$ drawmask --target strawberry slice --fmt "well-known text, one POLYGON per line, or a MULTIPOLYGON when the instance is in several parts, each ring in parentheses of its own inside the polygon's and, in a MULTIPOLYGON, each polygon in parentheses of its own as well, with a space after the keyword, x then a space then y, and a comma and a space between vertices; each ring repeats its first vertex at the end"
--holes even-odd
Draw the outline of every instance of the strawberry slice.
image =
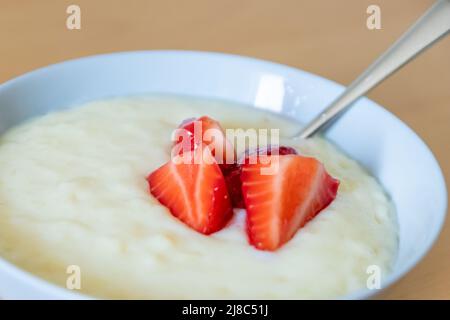
POLYGON ((210 234, 223 228, 231 218, 232 214, 232 208, 224 178, 222 173, 216 161, 208 147, 204 146, 203 147, 177 156, 149 175, 147 179, 151 194, 162 204, 168 208, 173 215, 192 228, 201 233, 206 234, 210 234))
POLYGON ((247 211, 247 230, 250 242, 256 249, 274 251, 290 240, 298 230, 325 208, 335 199, 340 182, 329 175, 322 164, 315 159, 292 154, 279 156, 275 155, 269 156, 271 163, 264 162, 264 164, 260 161, 255 164, 246 163, 242 165, 241 179, 243 195, 247 211), (270 174, 263 174, 262 169, 266 169, 276 162, 279 168, 270 174))
POLYGON ((175 143, 174 154, 180 155, 187 150, 193 150, 197 148, 201 145, 205 145, 209 147, 215 157, 224 176, 233 207, 243 208, 244 206, 242 199, 240 187, 240 169, 235 162, 235 153, 233 145, 227 140, 224 131, 218 121, 207 116, 203 116, 197 119, 193 118, 187 119, 182 122, 175 133, 175 143), (227 156, 230 157, 227 162, 227 156))
MULTIPOLYGON (((244 153, 243 158, 237 163, 229 165, 220 165, 225 178, 228 189, 232 202, 234 208, 245 208, 244 199, 243 201, 241 186, 242 184, 240 176, 241 172, 241 163, 249 163, 251 159, 249 158, 253 155, 259 156, 260 155, 268 155, 277 154, 282 155, 293 154, 297 154, 296 150, 290 147, 284 146, 270 146, 262 147, 252 150, 246 150, 244 153)), ((257 157, 254 159, 257 161, 257 157)))
POLYGON ((192 150, 203 144, 209 147, 213 155, 220 165, 226 165, 227 161, 227 156, 230 158, 228 163, 233 163, 235 159, 235 154, 233 145, 227 140, 224 131, 218 121, 215 120, 207 116, 203 116, 197 119, 193 118, 184 120, 175 132, 175 137, 176 154, 181 154, 186 151, 192 150))

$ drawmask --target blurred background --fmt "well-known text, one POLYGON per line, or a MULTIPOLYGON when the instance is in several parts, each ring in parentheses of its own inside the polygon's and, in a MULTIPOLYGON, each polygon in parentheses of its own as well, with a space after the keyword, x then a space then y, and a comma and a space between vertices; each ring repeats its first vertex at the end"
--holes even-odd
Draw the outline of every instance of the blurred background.
MULTIPOLYGON (((0 83, 21 74, 45 65, 83 56, 116 51, 159 49, 181 49, 215 51, 245 55, 278 62, 306 70, 347 85, 413 23, 434 1, 430 0, 235 0, 192 0, 186 1, 164 0, 36 0, 30 1, 0 0, 0 83), (81 7, 81 30, 67 30, 66 25, 66 9, 71 3, 81 7), (366 25, 367 7, 374 4, 381 8, 381 30, 369 30, 366 25)), ((450 36, 436 45, 370 93, 369 97, 387 108, 414 129, 431 148, 441 165, 449 186, 450 177, 450 36)), ((397 284, 382 293, 379 297, 389 299, 450 299, 450 222, 447 218, 447 223, 436 245, 428 256, 410 273, 397 284)))

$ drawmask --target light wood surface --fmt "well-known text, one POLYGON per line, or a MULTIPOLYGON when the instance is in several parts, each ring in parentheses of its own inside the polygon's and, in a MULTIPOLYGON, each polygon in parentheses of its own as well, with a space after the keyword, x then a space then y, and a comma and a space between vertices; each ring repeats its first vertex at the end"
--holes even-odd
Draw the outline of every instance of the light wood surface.
MULTIPOLYGON (((433 0, 340 0, 177 0, 95 0, 36 0, 30 1, 0 0, 0 82, 45 65, 82 56, 116 51, 150 49, 183 49, 217 51, 246 55, 279 62, 309 71, 347 85, 382 52, 423 12, 432 4, 433 0), (66 7, 71 4, 80 5, 82 14, 82 29, 70 31, 65 27, 66 7), (366 26, 366 8, 375 3, 381 7, 382 29, 370 31, 366 26)), ((386 107, 415 130, 431 148, 442 166, 448 184, 450 172, 450 36, 439 43, 372 92, 369 97, 386 107)), ((450 219, 447 223, 436 245, 423 261, 409 274, 379 297, 388 299, 419 298, 450 299, 450 219)))

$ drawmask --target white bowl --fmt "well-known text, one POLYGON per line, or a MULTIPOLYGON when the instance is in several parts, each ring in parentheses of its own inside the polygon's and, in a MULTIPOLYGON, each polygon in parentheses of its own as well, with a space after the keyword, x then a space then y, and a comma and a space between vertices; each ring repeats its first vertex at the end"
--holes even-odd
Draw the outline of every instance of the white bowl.
MULTIPOLYGON (((95 56, 61 63, 37 70, 12 80, 0 86, 0 133, 28 118, 69 107, 90 100, 113 96, 153 92, 173 93, 224 99, 278 112, 303 122, 310 120, 343 90, 342 86, 306 72, 281 65, 249 58, 215 53, 176 51, 150 51, 146 52, 129 52, 95 56)), ((439 165, 428 148, 414 132, 392 114, 364 97, 326 133, 326 137, 363 165, 379 180, 394 202, 398 214, 399 232, 399 251, 394 270, 383 282, 384 288, 396 281, 417 264, 429 250, 439 234, 445 218, 447 202, 446 186, 439 165)), ((33 299, 54 298, 81 298, 85 297, 56 286, 29 274, 0 258, 0 297, 33 299)), ((366 298, 380 291, 365 289, 343 298, 366 298)))

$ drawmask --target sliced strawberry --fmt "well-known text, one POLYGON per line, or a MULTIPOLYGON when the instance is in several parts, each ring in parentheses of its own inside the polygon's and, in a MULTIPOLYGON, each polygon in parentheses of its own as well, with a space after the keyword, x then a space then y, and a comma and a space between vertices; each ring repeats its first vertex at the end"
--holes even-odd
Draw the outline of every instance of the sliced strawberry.
POLYGON ((271 163, 267 164, 258 163, 254 164, 247 163, 242 166, 241 178, 243 195, 247 211, 247 228, 250 243, 258 249, 273 251, 280 247, 292 238, 298 229, 302 227, 335 199, 340 182, 329 175, 322 164, 315 159, 292 154, 279 156, 275 155, 269 156, 271 163), (269 174, 264 175, 262 170, 266 169, 278 163, 278 169, 269 174))
MULTIPOLYGON (((241 164, 233 164, 229 165, 220 165, 225 178, 228 188, 229 194, 231 198, 233 207, 238 208, 245 208, 244 199, 243 201, 241 186, 242 184, 240 176, 241 172, 241 164)), ((249 157, 252 155, 266 155, 277 154, 282 155, 293 154, 297 154, 296 150, 290 147, 284 146, 268 146, 263 148, 258 148, 252 151, 246 150, 243 157, 241 160, 242 163, 249 163, 250 161, 249 157)), ((257 156, 254 160, 257 161, 257 156)))
POLYGON ((176 134, 174 154, 181 154, 187 150, 192 150, 198 147, 199 145, 204 144, 211 148, 213 154, 218 162, 224 176, 233 207, 243 208, 243 203, 240 188, 240 177, 239 179, 240 170, 236 164, 235 153, 233 145, 227 140, 224 131, 220 125, 219 122, 207 116, 203 116, 197 119, 193 118, 184 120, 180 125, 176 134))
POLYGON ((197 119, 193 118, 184 120, 180 125, 178 129, 175 133, 175 146, 178 146, 175 154, 180 154, 185 151, 192 150, 202 144, 209 146, 217 161, 220 165, 228 163, 233 163, 235 159, 235 154, 233 145, 226 139, 225 133, 218 121, 215 120, 207 116, 203 116, 197 119), (227 162, 227 156, 229 157, 227 162))
POLYGON ((147 179, 149 184, 151 194, 157 198, 159 202, 168 208, 173 215, 192 228, 203 234, 210 234, 223 228, 232 216, 232 207, 223 175, 208 147, 203 147, 183 154, 176 157, 149 175, 147 179), (183 159, 188 160, 183 163, 183 159))

